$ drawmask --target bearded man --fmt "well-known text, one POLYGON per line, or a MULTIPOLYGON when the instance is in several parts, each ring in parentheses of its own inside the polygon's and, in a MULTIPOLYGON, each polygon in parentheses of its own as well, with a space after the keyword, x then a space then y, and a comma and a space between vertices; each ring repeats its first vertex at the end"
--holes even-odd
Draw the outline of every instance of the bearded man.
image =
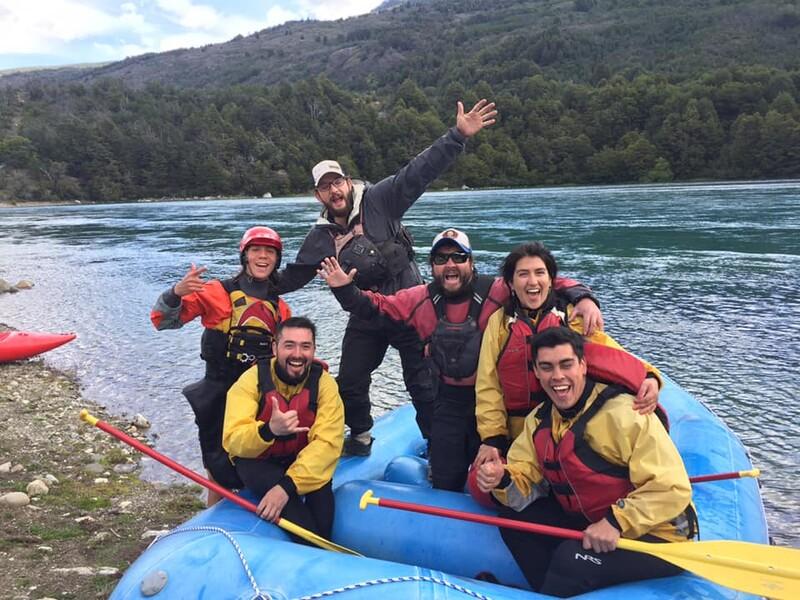
MULTIPOLYGON (((415 331, 436 371, 437 387, 434 398, 429 445, 429 457, 433 488, 461 491, 464 487, 468 469, 481 443, 477 431, 474 387, 482 337, 488 318, 509 298, 509 288, 502 279, 478 274, 474 264, 472 247, 466 233, 449 227, 433 239, 429 257, 434 282, 403 289, 392 295, 360 290, 352 281, 359 276, 355 268, 346 273, 334 258, 326 258, 318 272, 328 283, 343 309, 362 319, 373 319, 380 314, 396 323, 406 325, 415 331)), ((557 277, 554 288, 573 302, 589 328, 602 327, 602 316, 587 287, 572 280, 557 277)))
MULTIPOLYGON (((495 104, 482 98, 466 113, 462 102, 457 103, 456 125, 395 173, 374 184, 351 178, 336 160, 322 160, 311 169, 316 198, 323 207, 319 219, 303 241, 295 260, 280 273, 279 293, 284 294, 301 288, 313 279, 322 259, 333 256, 348 270, 355 268, 359 271, 354 283, 361 289, 390 294, 423 283, 414 256, 413 243, 401 220, 404 215, 432 183, 452 165, 463 151, 468 139, 495 123, 495 104)), ((372 372, 379 367, 389 346, 398 349, 405 385, 417 413, 417 422, 424 438, 429 438, 431 408, 434 394, 431 384, 431 374, 414 331, 378 316, 366 320, 352 314, 344 333, 337 381, 345 407, 345 419, 351 434, 345 441, 344 448, 346 455, 367 456, 371 451, 373 422, 369 394, 372 372)))
POLYGON ((223 445, 245 487, 259 497, 258 515, 274 523, 283 517, 326 538, 330 537, 333 525, 334 501, 331 481, 342 450, 344 432, 344 410, 335 380, 326 370, 323 364, 314 359, 316 329, 311 321, 303 317, 291 317, 278 324, 273 344, 274 358, 260 360, 240 377, 228 392, 223 431, 223 445))

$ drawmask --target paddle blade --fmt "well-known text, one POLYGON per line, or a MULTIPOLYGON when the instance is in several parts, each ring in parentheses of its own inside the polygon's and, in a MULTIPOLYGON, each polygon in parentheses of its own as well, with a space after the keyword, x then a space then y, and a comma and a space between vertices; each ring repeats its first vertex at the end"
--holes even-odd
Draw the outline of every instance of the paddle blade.
POLYGON ((646 553, 671 563, 699 576, 729 588, 774 599, 793 600, 800 598, 800 549, 736 541, 710 541, 655 544, 621 539, 618 548, 646 553))
POLYGON ((318 535, 292 522, 282 518, 278 520, 277 525, 285 530, 298 536, 316 545, 321 548, 342 553, 358 556, 363 556, 355 551, 337 544, 318 535))

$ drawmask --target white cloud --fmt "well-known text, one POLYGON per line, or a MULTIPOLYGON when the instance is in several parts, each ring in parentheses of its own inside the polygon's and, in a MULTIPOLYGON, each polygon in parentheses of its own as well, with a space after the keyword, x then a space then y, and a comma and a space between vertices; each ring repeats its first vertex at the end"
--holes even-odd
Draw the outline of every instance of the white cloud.
POLYGON ((111 0, 49 0, 45 3, 37 0, 0 0, 0 56, 0 63, 9 66, 26 61, 22 57, 26 55, 48 56, 44 64, 61 64, 118 59, 147 52, 156 52, 228 41, 238 35, 246 35, 291 20, 310 18, 325 20, 344 18, 368 12, 380 4, 381 0, 272 0, 265 2, 263 16, 256 18, 240 9, 240 0, 125 0, 118 2, 111 0))
POLYGON ((223 18, 215 8, 204 4, 195 4, 189 0, 157 0, 157 4, 170 18, 183 27, 190 29, 214 29, 223 18))
POLYGON ((299 13, 288 10, 280 6, 273 6, 267 11, 266 22, 264 27, 271 27, 282 24, 287 21, 298 20, 302 19, 304 17, 299 13))
POLYGON ((331 20, 364 14, 369 12, 381 4, 383 0, 299 0, 297 4, 305 9, 305 12, 312 17, 319 20, 331 20))
POLYGON ((22 0, 0 0, 0 20, 3 24, 3 30, 0 36, 0 53, 27 53, 46 52, 63 43, 108 32, 116 27, 113 17, 82 3, 70 0, 54 0, 44 9, 35 2, 22 0))

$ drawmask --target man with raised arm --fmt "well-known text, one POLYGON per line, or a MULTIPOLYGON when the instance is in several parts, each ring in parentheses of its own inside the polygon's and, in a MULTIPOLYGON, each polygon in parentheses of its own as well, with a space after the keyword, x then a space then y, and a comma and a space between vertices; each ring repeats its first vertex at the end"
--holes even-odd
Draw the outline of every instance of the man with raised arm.
MULTIPOLYGON (((316 199, 324 206, 321 215, 305 239, 294 261, 281 272, 280 293, 287 293, 303 287, 313 278, 323 259, 333 256, 348 270, 357 269, 356 285, 361 289, 390 294, 423 283, 414 257, 412 242, 401 221, 402 217, 432 182, 451 166, 464 149, 467 139, 494 123, 497 112, 494 104, 482 98, 468 113, 458 101, 455 126, 397 172, 375 184, 351 179, 335 160, 324 160, 312 168, 316 199)), ((379 367, 390 344, 399 351, 405 384, 417 412, 417 422, 424 437, 429 438, 431 408, 434 394, 429 366, 423 358, 421 341, 412 329, 377 316, 366 319, 352 314, 345 330, 337 380, 345 407, 345 419, 351 434, 345 441, 345 454, 365 456, 370 454, 372 441, 370 433, 373 424, 369 394, 372 372, 379 367)))

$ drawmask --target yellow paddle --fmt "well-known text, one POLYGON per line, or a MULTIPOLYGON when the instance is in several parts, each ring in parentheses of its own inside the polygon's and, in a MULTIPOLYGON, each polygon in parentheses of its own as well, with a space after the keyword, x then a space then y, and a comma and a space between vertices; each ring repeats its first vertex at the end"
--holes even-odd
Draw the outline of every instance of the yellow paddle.
MULTIPOLYGON (((619 539, 618 548, 630 551, 645 553, 676 565, 699 576, 726 587, 745 592, 782 600, 800 600, 800 549, 736 541, 708 541, 677 543, 649 543, 632 540, 619 539)), ((360 507, 363 511, 370 504, 390 508, 474 522, 569 539, 582 540, 583 533, 578 531, 414 503, 374 497, 369 489, 360 499, 360 507)))
MULTIPOLYGON (((151 457, 202 486, 214 491, 234 503, 248 510, 257 514, 257 506, 234 493, 187 468, 119 430, 106 422, 99 420, 85 409, 80 412, 80 418, 89 424, 99 428, 143 453, 151 457)), ((338 552, 359 556, 359 553, 334 543, 284 518, 280 518, 276 524, 283 529, 321 548, 338 552)))

